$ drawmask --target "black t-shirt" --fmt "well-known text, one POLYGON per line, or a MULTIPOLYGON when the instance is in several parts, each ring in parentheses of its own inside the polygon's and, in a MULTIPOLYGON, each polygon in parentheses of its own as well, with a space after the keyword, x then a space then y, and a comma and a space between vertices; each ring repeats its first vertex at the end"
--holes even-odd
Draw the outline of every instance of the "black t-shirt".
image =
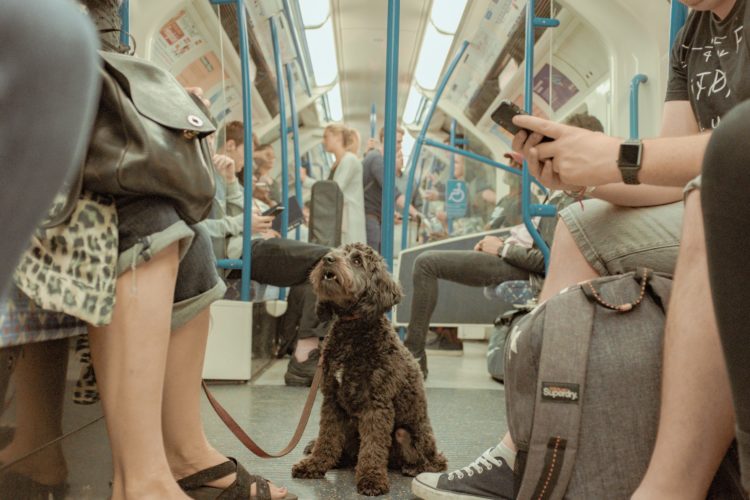
MULTIPOLYGON (((372 149, 366 155, 363 161, 363 174, 364 200, 365 210, 366 214, 381 215, 382 203, 382 195, 384 179, 384 161, 382 153, 376 149, 372 149)), ((395 186, 394 199, 397 199, 401 194, 398 188, 395 186)))
POLYGON ((747 0, 738 0, 725 19, 719 20, 711 11, 693 11, 688 17, 685 25, 678 34, 672 48, 670 74, 665 101, 689 100, 701 130, 713 129, 718 125, 722 116, 736 105, 750 97, 750 39, 746 35, 744 25, 749 23, 745 5, 747 0))

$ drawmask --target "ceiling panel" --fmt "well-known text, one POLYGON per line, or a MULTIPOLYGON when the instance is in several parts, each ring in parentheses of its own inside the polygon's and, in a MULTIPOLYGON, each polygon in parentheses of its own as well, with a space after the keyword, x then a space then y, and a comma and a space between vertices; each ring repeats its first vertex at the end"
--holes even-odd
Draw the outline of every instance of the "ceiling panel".
MULTIPOLYGON (((386 64, 387 2, 366 0, 333 0, 332 4, 340 74, 345 122, 359 130, 361 134, 369 134, 369 117, 371 105, 375 103, 378 116, 378 127, 382 126, 385 90, 386 64)), ((399 100, 398 109, 399 117, 403 110, 416 63, 420 43, 430 12, 431 0, 412 0, 401 3, 399 42, 399 100)))

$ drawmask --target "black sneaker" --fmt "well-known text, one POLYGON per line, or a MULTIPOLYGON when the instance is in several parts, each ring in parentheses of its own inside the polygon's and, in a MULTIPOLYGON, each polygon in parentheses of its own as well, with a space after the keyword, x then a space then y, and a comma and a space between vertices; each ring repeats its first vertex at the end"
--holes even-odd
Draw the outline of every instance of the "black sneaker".
POLYGON ((441 356, 461 356, 464 352, 464 343, 460 340, 455 332, 445 329, 441 329, 431 340, 428 335, 425 350, 431 354, 441 356))
POLYGON ((498 455, 495 448, 490 448, 473 462, 467 466, 449 473, 422 473, 412 480, 412 492, 417 496, 425 500, 436 500, 453 499, 457 500, 482 499, 500 499, 511 500, 514 496, 514 473, 503 457, 498 455))
POLYGON ((310 387, 316 371, 320 355, 320 351, 316 348, 310 352, 307 360, 303 362, 299 362, 293 355, 290 361, 286 372, 284 376, 286 386, 303 386, 310 387))

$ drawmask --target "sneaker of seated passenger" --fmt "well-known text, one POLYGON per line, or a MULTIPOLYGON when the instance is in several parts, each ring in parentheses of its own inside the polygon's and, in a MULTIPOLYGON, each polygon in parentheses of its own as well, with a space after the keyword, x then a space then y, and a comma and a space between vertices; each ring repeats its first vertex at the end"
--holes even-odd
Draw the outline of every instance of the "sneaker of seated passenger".
POLYGON ((284 377, 286 386, 303 386, 310 387, 316 371, 320 355, 320 351, 316 348, 309 353, 308 359, 302 362, 299 361, 292 355, 284 377))
POLYGON ((458 500, 481 499, 513 499, 515 478, 512 467, 504 455, 502 444, 487 450, 469 465, 449 473, 422 473, 412 480, 412 492, 421 499, 428 500, 435 500, 454 499, 458 500))
POLYGON ((463 342, 458 337, 456 328, 437 328, 437 334, 434 340, 428 340, 425 346, 426 350, 431 354, 440 355, 459 356, 463 354, 463 342))

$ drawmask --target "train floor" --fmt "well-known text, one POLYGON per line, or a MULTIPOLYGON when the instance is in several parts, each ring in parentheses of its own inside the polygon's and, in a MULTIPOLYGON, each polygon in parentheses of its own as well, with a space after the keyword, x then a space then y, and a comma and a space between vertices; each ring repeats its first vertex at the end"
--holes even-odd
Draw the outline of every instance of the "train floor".
MULTIPOLYGON (((429 412, 439 446, 449 460, 449 469, 465 466, 497 441, 506 428, 503 386, 490 378, 486 370, 486 342, 464 342, 465 347, 463 356, 428 355, 430 374, 426 384, 429 412)), ((265 449, 275 451, 286 445, 294 430, 308 390, 284 386, 283 377, 289 359, 275 360, 269 368, 249 384, 213 386, 214 394, 253 438, 265 449)), ((302 500, 318 499, 325 500, 367 498, 356 493, 353 469, 331 470, 324 479, 316 480, 291 479, 291 466, 302 457, 302 446, 317 435, 321 399, 319 395, 301 443, 292 453, 280 459, 263 460, 254 456, 242 446, 217 417, 205 400, 203 414, 208 436, 215 446, 227 455, 235 457, 252 473, 261 475, 286 486, 302 500)), ((110 490, 111 464, 104 421, 100 419, 62 440, 63 449, 69 472, 66 498, 81 500, 108 498, 110 490)), ((414 499, 410 489, 411 478, 390 472, 391 489, 388 494, 377 498, 414 499)), ((102 412, 98 404, 84 409, 67 401, 65 413, 87 411, 102 412)), ((3 481, 0 474, 0 489, 3 481)))

